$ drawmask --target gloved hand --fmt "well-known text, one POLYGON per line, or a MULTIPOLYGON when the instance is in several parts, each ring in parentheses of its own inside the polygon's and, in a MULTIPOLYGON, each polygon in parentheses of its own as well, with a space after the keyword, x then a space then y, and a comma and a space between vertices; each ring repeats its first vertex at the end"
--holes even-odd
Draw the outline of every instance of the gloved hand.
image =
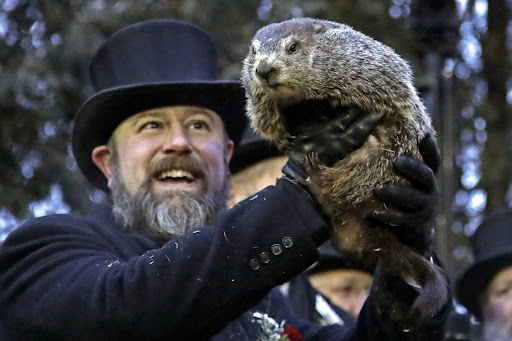
POLYGON ((295 137, 292 142, 292 147, 288 153, 289 158, 282 171, 289 180, 296 181, 305 180, 308 176, 306 170, 305 164, 309 156, 315 156, 322 163, 327 166, 331 166, 335 163, 362 146, 372 131, 384 116, 383 112, 372 112, 368 113, 356 108, 350 108, 342 114, 322 124, 314 133, 295 137))
POLYGON ((435 141, 430 136, 426 136, 418 146, 425 163, 404 155, 399 157, 394 164, 395 171, 411 182, 412 186, 402 185, 394 185, 384 186, 374 191, 375 195, 386 203, 392 204, 394 208, 383 212, 376 212, 368 218, 373 222, 394 232, 398 240, 404 244, 410 246, 420 254, 425 255, 430 249, 434 234, 434 217, 435 209, 439 199, 439 191, 435 175, 440 165, 440 155, 436 147, 435 141))

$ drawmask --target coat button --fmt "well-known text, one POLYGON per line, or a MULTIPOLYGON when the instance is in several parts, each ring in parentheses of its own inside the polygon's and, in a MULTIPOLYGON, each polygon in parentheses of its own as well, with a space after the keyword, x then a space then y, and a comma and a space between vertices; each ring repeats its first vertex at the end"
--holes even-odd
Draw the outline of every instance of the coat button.
POLYGON ((276 256, 281 254, 283 250, 282 249, 281 245, 276 243, 271 246, 271 251, 275 256, 276 254, 276 256))
POLYGON ((249 264, 251 268, 251 269, 256 271, 257 270, 260 268, 260 264, 258 260, 256 259, 252 259, 249 263, 249 264))
POLYGON ((282 239, 282 243, 285 248, 290 248, 292 247, 294 243, 292 238, 288 236, 287 236, 282 239))
POLYGON ((263 264, 268 264, 270 261, 270 256, 268 252, 262 252, 260 255, 260 259, 263 264))

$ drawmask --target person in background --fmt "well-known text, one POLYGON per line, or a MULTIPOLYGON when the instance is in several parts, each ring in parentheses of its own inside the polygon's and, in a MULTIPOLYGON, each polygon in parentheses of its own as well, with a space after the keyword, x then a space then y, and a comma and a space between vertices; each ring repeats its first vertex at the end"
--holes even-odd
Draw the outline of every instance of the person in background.
POLYGON ((512 340, 512 208, 506 208, 494 212, 488 215, 477 229, 471 239, 471 245, 474 256, 474 262, 457 279, 455 289, 455 297, 481 324, 481 336, 484 341, 497 341, 512 340))
POLYGON ((248 125, 244 131, 242 139, 239 146, 235 149, 229 166, 231 173, 231 185, 230 198, 228 202, 228 207, 232 207, 239 202, 271 185, 275 185, 277 180, 283 176, 282 169, 288 160, 288 156, 281 152, 273 145, 254 133, 248 125))
MULTIPOLYGON (((219 80, 216 75, 216 49, 210 36, 198 27, 182 21, 163 19, 133 24, 115 33, 98 49, 91 63, 91 79, 96 91, 80 108, 75 119, 72 141, 73 153, 79 167, 90 182, 111 195, 113 205, 99 206, 86 216, 70 214, 46 216, 27 221, 10 234, 0 248, 0 316, 9 338, 16 340, 223 340, 419 340, 440 340, 450 301, 437 315, 419 319, 409 316, 417 291, 382 268, 375 276, 374 285, 354 327, 336 325, 322 326, 300 318, 293 311, 276 287, 290 280, 319 259, 318 247, 329 238, 331 230, 318 209, 316 199, 297 183, 303 180, 287 169, 304 169, 304 161, 311 152, 336 162, 361 146, 384 114, 355 112, 348 127, 346 117, 337 118, 325 125, 320 132, 298 142, 277 182, 229 209, 224 209, 229 195, 230 173, 228 165, 245 127, 244 94, 239 82, 219 80), (341 124, 348 128, 341 133, 333 134, 341 124), (332 144, 324 145, 325 136, 331 136, 332 144)), ((431 160, 439 157, 432 140, 426 139, 419 145, 426 163, 401 155, 394 163, 396 170, 413 185, 386 186, 375 192, 384 202, 393 202, 394 210, 374 213, 373 217, 405 243, 411 243, 403 231, 413 231, 422 235, 431 229, 437 192, 431 160), (408 206, 411 196, 422 199, 420 211, 411 211, 408 206), (399 219, 401 229, 396 230, 390 223, 390 214, 399 219)), ((426 239, 414 249, 430 259, 431 242, 426 239)))
MULTIPOLYGON (((369 294, 373 280, 374 269, 369 268, 357 260, 344 258, 339 254, 328 241, 319 247, 320 255, 319 261, 312 267, 306 271, 308 279, 314 289, 320 293, 327 301, 332 306, 338 307, 342 309, 336 311, 345 323, 354 323, 357 319, 362 308, 369 294)), ((321 306, 321 298, 317 296, 315 299, 315 309, 313 313, 316 318, 315 320, 323 324, 327 324, 330 319, 323 317, 321 306)), ((298 299, 299 295, 294 294, 293 279, 290 288, 290 296, 298 299)))

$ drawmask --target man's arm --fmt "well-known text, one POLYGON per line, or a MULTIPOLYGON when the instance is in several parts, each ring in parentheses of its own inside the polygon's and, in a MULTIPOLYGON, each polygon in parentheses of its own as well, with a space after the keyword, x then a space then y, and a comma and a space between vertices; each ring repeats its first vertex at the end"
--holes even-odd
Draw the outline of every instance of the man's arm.
POLYGON ((148 241, 134 241, 134 237, 111 227, 97 226, 88 221, 66 216, 51 216, 29 222, 17 229, 9 236, 0 250, 0 308, 10 323, 17 323, 19 328, 27 324, 34 335, 43 331, 58 338, 71 338, 75 335, 92 338, 99 335, 114 339, 124 335, 133 338, 158 338, 172 336, 187 338, 213 334, 261 299, 273 287, 283 283, 318 259, 315 233, 321 233, 324 223, 308 197, 294 185, 286 181, 279 181, 276 187, 271 187, 246 200, 220 217, 216 227, 205 227, 170 241, 158 249, 148 241), (144 243, 140 248, 137 242, 144 243))

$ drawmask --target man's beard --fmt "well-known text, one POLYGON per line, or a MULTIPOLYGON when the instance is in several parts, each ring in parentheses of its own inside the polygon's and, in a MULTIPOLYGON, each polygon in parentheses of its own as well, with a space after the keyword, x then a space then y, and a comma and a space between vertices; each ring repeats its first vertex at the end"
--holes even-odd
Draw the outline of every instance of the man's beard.
POLYGON ((497 319, 490 321, 486 321, 483 326, 483 341, 510 341, 512 338, 512 326, 510 323, 499 321, 497 319))
POLYGON ((501 315, 494 311, 487 311, 487 316, 483 325, 483 341, 510 341, 512 338, 512 325, 511 321, 506 321, 501 315))
POLYGON ((229 197, 230 185, 230 173, 226 163, 226 171, 224 177, 224 183, 219 190, 212 192, 208 190, 209 184, 204 168, 201 163, 194 160, 189 156, 178 157, 170 156, 154 165, 150 165, 145 179, 137 193, 133 195, 129 193, 121 178, 118 162, 115 157, 112 178, 112 187, 113 213, 116 219, 122 223, 126 229, 156 240, 168 240, 191 231, 199 227, 213 224, 216 220, 218 212, 225 207, 229 197), (154 194, 151 187, 152 175, 157 168, 167 169, 177 164, 186 165, 185 169, 193 169, 196 176, 199 180, 206 181, 206 188, 201 192, 195 195, 186 191, 178 190, 170 191, 161 197, 154 194))

